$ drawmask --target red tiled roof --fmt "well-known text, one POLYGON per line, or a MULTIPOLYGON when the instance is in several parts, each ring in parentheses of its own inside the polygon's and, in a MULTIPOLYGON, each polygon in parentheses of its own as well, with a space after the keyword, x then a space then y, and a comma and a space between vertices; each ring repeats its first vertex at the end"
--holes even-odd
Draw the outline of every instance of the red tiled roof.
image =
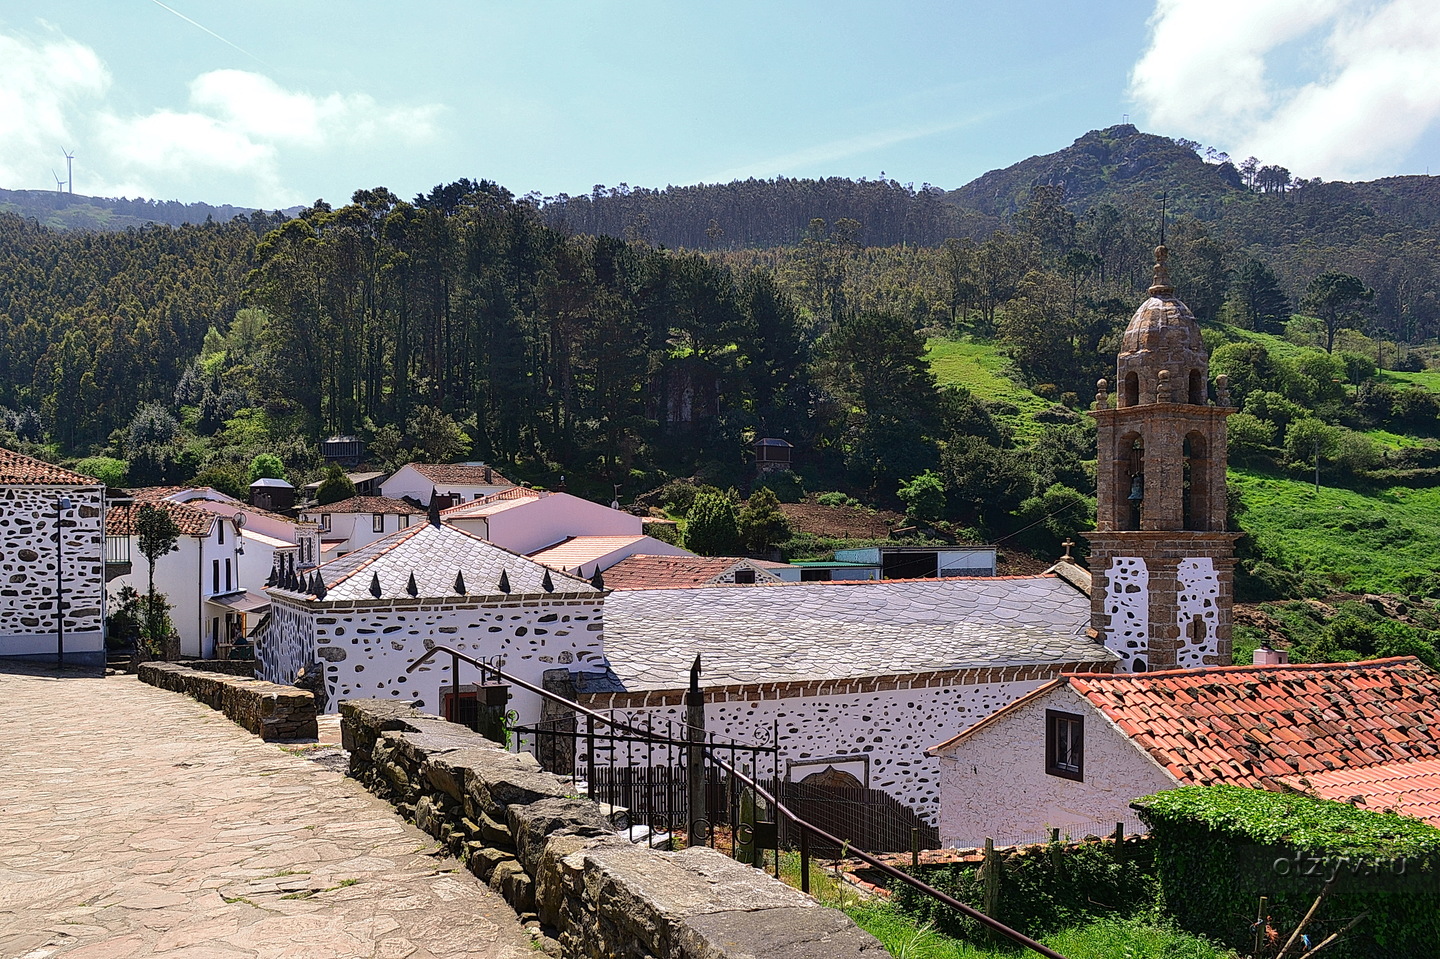
POLYGON ((1389 811, 1423 820, 1440 828, 1440 758, 1389 763, 1357 769, 1340 769, 1319 773, 1281 778, 1283 785, 1320 798, 1352 803, 1360 808, 1378 811, 1389 811))
POLYGON ((411 463, 411 467, 436 484, 513 486, 513 484, 492 467, 457 464, 427 464, 411 463))
POLYGON ((402 500, 383 496, 357 496, 321 506, 306 507, 302 511, 305 515, 314 514, 399 514, 422 515, 424 510, 402 500))
POLYGON ((1273 788, 1282 777, 1361 769, 1402 761, 1440 757, 1440 677, 1411 656, 1356 663, 1220 667, 1135 674, 1074 674, 1067 682, 1183 784, 1228 784, 1256 788, 1273 788))
POLYGON ((222 518, 207 510, 163 499, 158 499, 151 501, 116 504, 107 509, 105 520, 105 536, 125 536, 136 535, 135 522, 138 510, 144 505, 165 510, 180 529, 182 535, 201 537, 209 535, 213 524, 222 518))
POLYGON ((614 590, 691 588, 713 585, 715 579, 746 560, 742 557, 719 557, 636 554, 622 560, 604 571, 604 579, 607 587, 614 590))
POLYGON ((54 485, 97 486, 102 485, 99 480, 5 449, 0 449, 0 484, 15 485, 54 485))
POLYGON ((126 491, 135 502, 155 502, 168 499, 175 494, 188 491, 193 488, 184 486, 154 486, 156 487, 134 488, 126 491))

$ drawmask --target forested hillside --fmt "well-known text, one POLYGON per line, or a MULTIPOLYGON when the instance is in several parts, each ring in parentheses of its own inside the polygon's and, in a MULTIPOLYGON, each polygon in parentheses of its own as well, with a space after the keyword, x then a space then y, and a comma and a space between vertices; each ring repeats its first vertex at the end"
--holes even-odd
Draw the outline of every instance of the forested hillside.
MULTIPOLYGON (((768 482, 783 500, 811 494, 903 511, 914 535, 987 540, 1047 556, 1093 517, 1094 441, 1086 410, 1097 378, 1111 373, 1120 333, 1146 288, 1159 226, 1154 192, 1170 191, 1171 278, 1206 329, 1216 371, 1229 373, 1243 411, 1232 419, 1237 523, 1265 535, 1247 541, 1241 585, 1252 598, 1314 596, 1333 590, 1440 591, 1434 561, 1413 569, 1362 563, 1326 542, 1375 542, 1377 556, 1430 556, 1425 524, 1408 520, 1440 473, 1439 375, 1429 370, 1440 325, 1427 177, 1350 185, 1297 181, 1256 163, 1226 164, 1189 146, 1115 127, 1082 137, 1065 166, 1034 159, 986 182, 993 208, 947 222, 952 198, 884 183, 860 184, 827 218, 810 217, 787 242, 763 249, 664 250, 640 238, 587 234, 552 224, 554 209, 485 181, 460 180, 405 201, 383 188, 358 191, 343 207, 320 202, 290 218, 263 214, 178 228, 64 232, 0 213, 0 443, 76 464, 116 485, 197 482, 242 494, 262 453, 297 484, 319 476, 316 441, 334 431, 360 434, 378 468, 409 460, 489 459, 516 477, 604 498, 642 495, 681 516, 697 504, 694 483, 748 492, 750 443, 777 435, 795 444, 796 470, 768 482), (1325 489, 1344 489, 1355 529, 1306 518, 1298 539, 1279 524, 1318 462, 1325 489), (874 245, 873 235, 914 228, 910 242, 874 245)), ((790 181, 793 201, 770 210, 762 228, 783 233, 825 198, 818 185, 790 181)), ((780 523, 746 545, 808 554, 823 543, 785 539, 780 523)))
POLYGON ((0 190, 0 213, 11 213, 57 229, 100 231, 122 230, 156 224, 175 226, 228 221, 237 216, 253 216, 257 211, 225 204, 187 203, 142 199, 106 198, 52 191, 22 190, 0 190))

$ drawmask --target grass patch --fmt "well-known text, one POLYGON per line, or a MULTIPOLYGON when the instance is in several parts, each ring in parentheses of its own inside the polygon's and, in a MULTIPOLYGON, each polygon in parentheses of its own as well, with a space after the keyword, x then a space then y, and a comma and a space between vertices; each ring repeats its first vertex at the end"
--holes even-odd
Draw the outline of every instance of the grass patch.
POLYGON ((1038 434, 1043 427, 1032 419, 1032 415, 1050 407, 1052 403, 1032 392, 1014 378, 1010 361, 993 341, 966 338, 958 339, 932 337, 927 341, 926 356, 940 386, 958 385, 968 389, 976 398, 991 404, 1008 404, 1019 409, 1017 414, 999 414, 999 418, 1014 430, 1017 439, 1029 439, 1038 434))
POLYGON ((1227 482, 1238 492, 1245 507, 1239 524, 1265 552, 1285 568, 1310 571, 1326 576, 1335 588, 1358 592, 1423 593, 1435 576, 1440 549, 1440 488, 1424 489, 1393 488, 1366 493, 1334 488, 1321 485, 1318 495, 1312 483, 1241 469, 1231 469, 1227 482))
POLYGON ((1379 372, 1378 378, 1396 385, 1418 387, 1432 393, 1440 393, 1440 370, 1427 370, 1416 372, 1387 371, 1379 372))

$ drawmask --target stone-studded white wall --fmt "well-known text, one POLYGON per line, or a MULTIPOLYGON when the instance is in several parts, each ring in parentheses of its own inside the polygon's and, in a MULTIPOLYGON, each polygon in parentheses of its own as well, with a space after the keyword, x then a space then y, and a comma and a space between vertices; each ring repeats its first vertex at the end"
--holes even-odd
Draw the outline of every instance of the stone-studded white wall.
POLYGON ((1128 672, 1146 668, 1148 647, 1149 584, 1147 567, 1144 558, 1115 556, 1107 573, 1108 590, 1105 599, 1105 611, 1109 618, 1109 624, 1106 634, 1106 646, 1122 658, 1116 671, 1128 672))
POLYGON ((63 588, 66 661, 100 664, 104 662, 104 488, 25 485, 0 486, 0 656, 28 657, 54 655, 57 643, 56 604, 57 588, 63 588), (65 495, 73 505, 61 515, 63 575, 57 578, 56 551, 56 501, 65 495))
POLYGON ((1206 657, 1218 657, 1219 596, 1220 586, 1212 559, 1208 557, 1184 559, 1178 565, 1177 622, 1179 633, 1177 664, 1179 668, 1196 668, 1204 666, 1206 657), (1198 618, 1203 626, 1203 632, 1198 641, 1194 638, 1192 623, 1198 618))
POLYGON ((1067 685, 1028 703, 942 752, 940 759, 940 830, 942 846, 967 848, 982 844, 987 836, 1002 844, 1043 840, 1051 827, 1073 834, 1072 826, 1089 830, 1097 821, 1109 832, 1116 822, 1136 823, 1130 800, 1175 786, 1176 782, 1067 685), (1046 709, 1083 716, 1083 781, 1046 774, 1046 709))
MULTIPOLYGON (((300 604, 272 594, 272 620, 259 644, 263 679, 292 684, 299 669, 317 660, 324 663, 326 711, 336 710, 338 701, 349 698, 393 698, 417 702, 427 711, 440 712, 440 688, 450 686, 450 658, 442 654, 411 675, 404 669, 434 644, 450 647, 477 659, 483 659, 538 687, 546 670, 560 668, 582 671, 604 670, 602 605, 597 597, 564 599, 559 593, 555 599, 524 598, 505 603, 429 601, 300 604)), ((512 688, 511 705, 527 723, 539 718, 539 696, 512 688)), ((461 684, 480 682, 478 670, 461 663, 461 684)))
MULTIPOLYGON (((924 755, 924 750, 953 736, 999 708, 1044 683, 1043 679, 966 685, 949 685, 842 695, 711 702, 706 708, 706 727, 746 742, 769 742, 771 729, 778 723, 782 777, 787 762, 838 756, 869 756, 872 788, 883 790, 909 806, 928 823, 937 823, 940 795, 939 760, 924 755)), ((625 712, 628 716, 648 713, 674 720, 684 720, 684 706, 665 706, 625 712)), ((824 767, 808 767, 797 773, 797 780, 824 767)))

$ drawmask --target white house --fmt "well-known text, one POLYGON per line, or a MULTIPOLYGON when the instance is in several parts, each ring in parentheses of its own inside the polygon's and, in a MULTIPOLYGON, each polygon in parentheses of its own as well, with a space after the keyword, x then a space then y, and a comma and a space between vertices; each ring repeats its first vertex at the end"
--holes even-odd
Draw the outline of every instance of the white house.
POLYGON ((645 534, 643 518, 566 493, 540 491, 519 487, 512 488, 448 508, 441 513, 443 521, 508 549, 526 555, 555 569, 578 574, 581 568, 592 574, 595 568, 605 569, 636 553, 693 557, 690 552, 645 534))
POLYGON ((356 496, 334 503, 306 508, 300 512, 300 521, 318 525, 322 547, 321 562, 348 554, 425 518, 425 511, 402 500, 384 496, 356 496))
POLYGON ((515 485, 485 463, 441 464, 421 464, 411 463, 402 467, 379 484, 381 495, 396 499, 410 499, 428 507, 432 493, 447 498, 450 505, 490 495, 515 485))
POLYGON ((1142 796, 1181 785, 1225 784, 1276 790, 1310 787, 1307 776, 1322 777, 1336 770, 1390 769, 1392 764, 1440 757, 1440 734, 1435 704, 1440 701, 1440 677, 1412 657, 1356 663, 1234 666, 1144 673, 1078 674, 1056 679, 1005 705, 955 736, 925 751, 940 765, 940 831, 943 846, 972 847, 991 837, 1002 843, 1043 840, 1054 827, 1068 833, 1111 830, 1116 822, 1137 824, 1129 803, 1142 796))
POLYGON ((152 490, 133 491, 138 499, 153 500, 157 495, 172 502, 184 503, 230 519, 240 530, 240 542, 236 549, 239 580, 253 590, 265 581, 274 565, 275 552, 294 548, 306 526, 287 516, 245 503, 211 488, 187 488, 172 491, 152 490))
POLYGON ((57 660, 62 652, 66 664, 104 665, 104 618, 106 614, 104 531, 106 516, 105 487, 99 480, 0 448, 0 602, 0 658, 57 660))
POLYGON ((228 649, 243 638, 268 603, 262 594, 247 592, 239 563, 243 549, 238 527, 233 516, 220 515, 190 503, 178 503, 161 495, 165 491, 141 491, 141 498, 111 504, 104 527, 107 549, 124 550, 133 562, 131 571, 110 581, 109 588, 113 594, 126 584, 143 594, 148 587, 149 565, 139 548, 135 524, 139 510, 146 505, 167 511, 181 532, 176 549, 156 561, 155 586, 172 603, 171 618, 180 640, 181 656, 209 659, 225 655, 228 649))
MULTIPOLYGON (((287 684, 323 665, 325 708, 333 710, 341 699, 357 697, 397 698, 439 712, 442 692, 450 687, 450 661, 442 656, 411 676, 404 670, 435 643, 451 646, 473 657, 486 659, 538 687, 549 669, 603 670, 603 591, 580 579, 557 572, 454 527, 422 521, 323 565, 299 589, 269 588, 273 611, 255 643, 262 678, 287 684)), ((526 721, 539 718, 539 697, 516 691, 511 704, 526 721)), ((462 666, 461 683, 479 682, 477 670, 462 666)))

